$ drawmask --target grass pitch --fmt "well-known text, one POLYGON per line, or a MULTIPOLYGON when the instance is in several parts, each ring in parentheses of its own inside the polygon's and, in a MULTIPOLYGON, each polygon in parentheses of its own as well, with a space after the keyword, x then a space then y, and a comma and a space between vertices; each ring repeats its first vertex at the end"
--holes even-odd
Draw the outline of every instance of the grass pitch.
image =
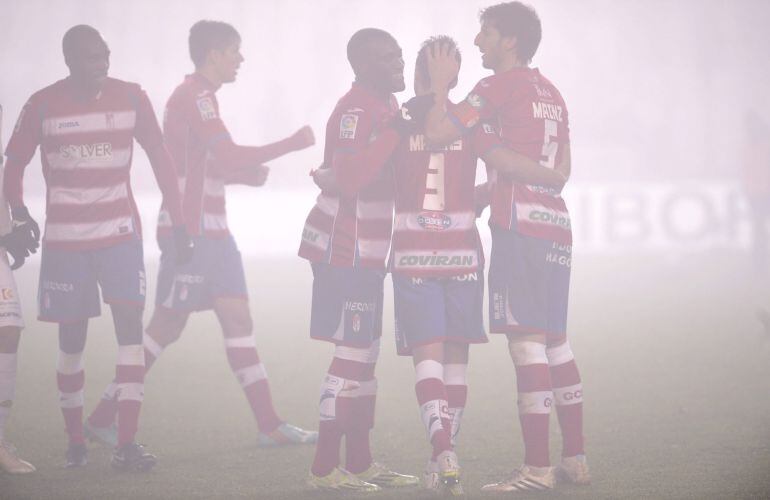
MULTIPOLYGON (((701 254, 672 262, 646 256, 625 256, 621 258, 575 257, 569 331, 584 381, 587 448, 594 481, 590 487, 565 486, 544 494, 519 495, 523 498, 770 498, 770 340, 754 317, 756 303, 770 304, 770 295, 757 295, 749 285, 751 277, 740 255, 701 254)), ((110 450, 90 445, 90 464, 82 470, 62 469, 65 440, 55 385, 56 328, 34 321, 37 269, 33 262, 17 274, 28 321, 21 343, 18 393, 7 436, 38 469, 38 473, 19 478, 0 474, 1 499, 335 498, 308 490, 303 483, 314 451, 309 447, 262 449, 256 447, 256 429, 247 404, 227 364, 218 326, 212 313, 195 314, 181 340, 167 350, 148 376, 139 437, 159 459, 158 467, 146 475, 114 473, 108 466, 110 450)), ((318 386, 331 358, 332 347, 307 338, 311 276, 309 266, 298 259, 246 263, 259 350, 271 379, 275 404, 283 418, 307 428, 316 426, 318 386)), ((515 409, 515 376, 502 338, 494 336, 489 344, 471 347, 469 400, 458 451, 464 470, 464 484, 470 498, 495 498, 479 493, 480 485, 503 476, 520 463, 523 452, 515 409)), ((376 458, 401 471, 419 474, 429 453, 414 395, 411 361, 394 355, 391 289, 388 279, 383 349, 377 371, 380 387, 373 447, 376 458)), ((92 322, 86 354, 86 410, 90 412, 112 375, 116 350, 109 313, 92 322)), ((375 493, 372 498, 430 498, 420 490, 375 493)), ((555 416, 552 420, 552 458, 557 461, 560 442, 555 416)), ((150 264, 147 272, 153 287, 156 269, 150 264)))

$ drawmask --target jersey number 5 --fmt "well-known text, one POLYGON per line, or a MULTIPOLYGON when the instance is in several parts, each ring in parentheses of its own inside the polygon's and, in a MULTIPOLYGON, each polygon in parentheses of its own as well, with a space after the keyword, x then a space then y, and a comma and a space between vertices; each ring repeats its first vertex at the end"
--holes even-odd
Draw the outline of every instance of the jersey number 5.
POLYGON ((557 136, 557 122, 546 118, 544 121, 544 137, 541 155, 547 158, 539 163, 544 167, 553 169, 555 165, 555 160, 559 144, 553 141, 557 136))

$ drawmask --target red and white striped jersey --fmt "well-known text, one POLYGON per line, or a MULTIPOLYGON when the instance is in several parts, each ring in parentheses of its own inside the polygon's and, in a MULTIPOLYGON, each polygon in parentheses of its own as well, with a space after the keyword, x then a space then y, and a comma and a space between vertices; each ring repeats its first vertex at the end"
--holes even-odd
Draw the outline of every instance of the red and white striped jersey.
MULTIPOLYGON (((482 79, 464 100, 450 114, 463 129, 471 129, 481 120, 488 121, 496 126, 505 145, 548 168, 554 168, 563 147, 569 144, 568 112, 564 100, 554 85, 533 68, 516 68, 482 79)), ((504 229, 515 229, 520 233, 565 244, 571 244, 571 222, 566 206, 559 193, 549 188, 515 183, 503 177, 492 174, 491 223, 504 229)))
POLYGON ((178 194, 174 181, 173 166, 163 143, 163 137, 149 100, 139 85, 108 77, 96 99, 86 100, 78 97, 71 81, 65 78, 35 93, 24 106, 8 146, 4 190, 9 203, 14 207, 23 205, 22 173, 39 145, 47 191, 46 221, 43 245, 63 249, 87 249, 102 248, 133 238, 141 237, 140 218, 130 189, 130 172, 134 137, 147 152, 165 196, 172 195, 167 201, 176 208, 174 219, 181 223, 178 194))
POLYGON ((483 254, 475 221, 474 190, 477 159, 490 149, 501 145, 497 131, 486 125, 475 129, 469 134, 444 147, 432 147, 421 134, 411 136, 400 144, 394 159, 396 185, 395 198, 395 217, 391 263, 391 272, 418 277, 431 277, 454 276, 473 272, 483 268, 483 254))
MULTIPOLYGON (((182 193, 184 218, 189 235, 202 235, 215 238, 229 236, 226 212, 224 172, 216 167, 211 150, 214 143, 220 141, 231 141, 229 132, 221 119, 214 86, 203 76, 194 73, 186 76, 183 82, 174 90, 167 103, 164 115, 164 134, 167 146, 176 164, 180 192, 182 193)), ((159 214, 158 237, 170 234, 171 222, 167 209, 163 206, 159 214)))
POLYGON ((398 134, 384 125, 398 107, 394 95, 379 96, 363 86, 354 83, 350 91, 340 99, 327 124, 324 157, 324 165, 333 169, 342 194, 336 195, 322 192, 306 220, 298 255, 314 262, 325 262, 338 267, 362 267, 384 269, 390 248, 393 216, 393 177, 392 166, 389 159, 399 140, 398 134))

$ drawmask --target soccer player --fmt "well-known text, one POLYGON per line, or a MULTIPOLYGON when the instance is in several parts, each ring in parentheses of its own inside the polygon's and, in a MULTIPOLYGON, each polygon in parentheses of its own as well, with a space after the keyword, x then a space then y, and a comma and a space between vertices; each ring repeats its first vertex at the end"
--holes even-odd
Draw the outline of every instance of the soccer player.
POLYGON ((119 347, 116 371, 118 415, 118 437, 111 463, 116 469, 147 470, 155 464, 155 457, 134 442, 143 395, 144 361, 142 346, 142 316, 145 294, 145 279, 139 215, 130 189, 129 178, 134 137, 146 151, 175 227, 174 238, 177 259, 190 258, 190 241, 183 224, 180 201, 172 162, 149 100, 139 85, 107 77, 110 51, 98 31, 91 26, 79 25, 68 30, 63 39, 64 58, 71 75, 33 94, 25 105, 8 146, 4 193, 12 209, 13 223, 37 238, 40 230, 23 203, 23 172, 39 145, 47 189, 46 225, 42 252, 39 297, 40 320, 59 323, 58 389, 69 443, 66 453, 66 467, 84 466, 87 460, 82 421, 84 374, 82 360, 89 318, 100 315, 99 287, 112 312, 119 347))
POLYGON ((353 86, 338 102, 327 123, 323 168, 316 173, 316 177, 331 175, 339 191, 323 190, 305 223, 299 255, 310 261, 314 277, 310 337, 336 344, 334 356, 321 387, 319 437, 308 482, 313 488, 334 490, 377 491, 382 487, 417 485, 418 477, 395 473, 372 460, 369 437, 374 421, 377 380, 374 375, 380 345, 385 264, 391 241, 393 206, 391 155, 400 141, 400 134, 389 125, 398 107, 393 93, 404 90, 402 51, 394 38, 381 29, 365 28, 352 35, 347 46, 347 56, 355 75, 353 86), (345 436, 346 466, 339 468, 342 437, 345 436))
MULTIPOLYGON (((493 177, 491 184, 491 225, 493 242, 489 276, 491 332, 507 334, 510 355, 517 372, 518 406, 525 447, 524 464, 505 480, 484 486, 484 491, 518 491, 552 489, 556 478, 549 460, 548 431, 551 405, 555 403, 563 438, 562 460, 557 472, 559 477, 582 485, 591 481, 583 447, 582 416, 582 385, 572 351, 566 339, 567 304, 571 259, 571 232, 569 215, 558 190, 538 185, 515 182, 504 176, 493 177)), ((455 108, 447 109, 444 97, 458 66, 450 50, 438 50, 430 60, 432 90, 436 93, 436 100, 427 117, 426 137, 434 143, 446 144, 470 132, 483 120, 492 120, 499 126, 503 144, 551 169, 558 163, 568 175, 570 167, 569 133, 567 109, 557 88, 529 64, 541 40, 541 23, 534 9, 519 2, 508 2, 489 7, 481 12, 481 29, 474 42, 481 50, 483 66, 494 71, 494 75, 481 80, 463 102, 455 108)))
MULTIPOLYGON (((487 341, 483 325, 483 253, 475 223, 475 180, 477 159, 482 157, 491 171, 561 187, 565 178, 557 171, 544 168, 535 162, 502 146, 495 127, 486 123, 448 145, 437 146, 427 141, 419 124, 425 122, 418 112, 426 107, 416 101, 433 102, 427 55, 436 46, 455 53, 459 70, 460 57, 455 41, 446 36, 437 36, 424 42, 417 56, 415 68, 415 98, 409 101, 409 114, 417 123, 415 132, 401 142, 393 161, 395 168, 395 221, 391 259, 395 301, 397 350, 399 354, 413 356, 416 374, 416 391, 421 414, 433 451, 425 473, 425 486, 430 489, 444 490, 453 495, 463 494, 459 479, 459 465, 454 448, 467 398, 468 345, 487 341)), ((448 86, 453 89, 457 82, 456 77, 448 86)))
MULTIPOLYGON (((11 270, 20 267, 28 254, 28 248, 35 249, 34 240, 24 241, 25 232, 20 230, 12 231, 9 209, 4 197, 0 191, 0 245, 5 251, 0 251, 0 468, 10 474, 24 474, 36 471, 33 465, 17 456, 15 447, 5 439, 5 427, 14 400, 17 369, 17 353, 21 330, 24 326, 17 288, 11 270), (13 266, 10 265, 6 252, 14 258, 13 266)), ((2 148, 2 134, 0 133, 0 184, 2 183, 4 158, 2 148)), ((0 106, 0 132, 2 123, 2 106, 0 106)))
MULTIPOLYGON (((215 92, 224 84, 234 82, 240 65, 244 59, 240 52, 241 37, 234 27, 224 22, 200 21, 192 26, 189 36, 189 50, 195 69, 175 90, 167 102, 164 125, 166 141, 176 162, 178 180, 183 192, 184 219, 196 246, 192 261, 181 265, 174 261, 169 205, 162 206, 158 226, 158 240, 162 251, 155 308, 144 338, 144 354, 148 371, 164 349, 179 338, 192 312, 213 309, 221 325, 227 358, 234 374, 242 387, 258 425, 258 442, 265 446, 315 442, 317 433, 304 430, 280 420, 274 409, 267 376, 257 352, 241 255, 228 228, 225 207, 225 183, 261 185, 265 182, 268 170, 262 163, 315 144, 312 131, 308 126, 280 141, 260 147, 235 145, 221 118, 215 92)), ((116 410, 115 383, 106 389, 101 401, 88 420, 88 427, 93 435, 106 442, 111 440, 110 429, 116 410)))

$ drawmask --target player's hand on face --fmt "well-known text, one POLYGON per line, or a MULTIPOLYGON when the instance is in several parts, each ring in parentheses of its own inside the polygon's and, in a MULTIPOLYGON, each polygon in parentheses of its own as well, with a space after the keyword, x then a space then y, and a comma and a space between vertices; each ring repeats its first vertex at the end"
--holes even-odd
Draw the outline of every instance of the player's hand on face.
POLYGON ((439 90, 447 90, 450 84, 457 76, 459 72, 460 66, 456 56, 456 49, 445 43, 435 42, 428 52, 427 56, 428 70, 431 81, 431 87, 434 91, 439 90))
POLYGON ((304 126, 296 132, 291 136, 292 143, 294 144, 296 150, 304 149, 311 146, 315 144, 315 139, 313 131, 310 126, 304 126))

